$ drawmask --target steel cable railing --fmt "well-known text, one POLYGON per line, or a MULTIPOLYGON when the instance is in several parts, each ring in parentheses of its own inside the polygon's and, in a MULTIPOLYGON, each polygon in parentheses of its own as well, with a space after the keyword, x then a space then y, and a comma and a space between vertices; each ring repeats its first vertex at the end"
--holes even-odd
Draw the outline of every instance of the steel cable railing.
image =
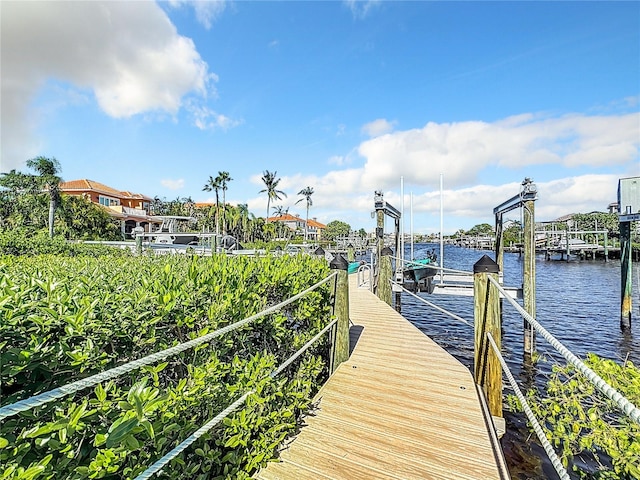
POLYGON ((596 373, 586 365, 570 351, 527 312, 513 299, 508 296, 500 284, 489 275, 489 281, 494 284, 505 297, 516 309, 534 328, 539 333, 571 364, 579 371, 602 393, 618 405, 619 408, 636 423, 640 424, 640 410, 596 373))
POLYGON ((562 464, 553 447, 546 436, 524 396, 504 359, 491 334, 487 332, 487 337, 491 346, 499 361, 505 374, 525 413, 554 468, 562 480, 570 480, 568 473, 562 464))
POLYGON ((398 286, 405 292, 422 302, 431 307, 471 327, 474 325, 463 318, 447 310, 442 308, 427 300, 419 296, 405 288, 401 284, 391 281, 392 284, 398 286))
MULTIPOLYGON (((155 474, 160 472, 169 462, 175 458, 200 437, 210 430, 227 416, 243 405, 249 396, 254 393, 253 389, 244 394, 219 414, 200 428, 177 446, 157 461, 134 479, 137 480, 146 480, 150 478, 155 474)), ((300 349, 291 356, 286 361, 270 374, 270 378, 274 378, 283 371, 301 355, 316 342, 331 328, 337 323, 337 319, 334 319, 300 349)))
POLYGON ((290 298, 266 309, 259 313, 205 335, 136 360, 88 377, 14 403, 0 407, 0 420, 40 406, 98 384, 118 377, 124 374, 150 364, 160 361, 206 342, 237 329, 258 319, 275 312, 306 295, 330 280, 338 274, 333 272, 321 281, 290 298))

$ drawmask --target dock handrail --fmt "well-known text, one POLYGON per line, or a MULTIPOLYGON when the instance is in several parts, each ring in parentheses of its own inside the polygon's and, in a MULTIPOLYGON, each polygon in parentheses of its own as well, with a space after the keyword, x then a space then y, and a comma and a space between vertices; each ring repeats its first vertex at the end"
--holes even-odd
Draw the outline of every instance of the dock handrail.
MULTIPOLYGON (((637 407, 603 379, 570 351, 525 310, 516 300, 509 296, 502 285, 490 275, 486 277, 514 307, 523 318, 537 331, 543 336, 548 343, 564 357, 566 361, 572 365, 580 372, 602 393, 614 402, 632 420, 640 424, 640 411, 637 407)), ((490 332, 486 332, 486 337, 500 364, 525 413, 559 477, 563 480, 569 480, 569 476, 527 402, 507 364, 501 354, 500 350, 490 332)), ((441 312, 469 326, 474 327, 471 323, 455 314, 432 303, 396 283, 406 293, 441 312)), ((459 272, 458 273, 470 274, 470 272, 459 272)))
POLYGON ((372 282, 373 274, 371 265, 365 264, 358 267, 357 276, 357 283, 359 288, 367 288, 371 291, 373 291, 373 280, 372 282))
POLYGON ((493 338, 491 334, 487 332, 487 337, 492 348, 498 358, 502 368, 524 411, 554 468, 562 480, 571 480, 567 472, 541 427, 511 372, 493 338))
POLYGON ((393 281, 391 282, 402 289, 402 291, 406 293, 429 306, 467 325, 468 326, 473 327, 473 325, 463 318, 447 310, 442 308, 435 304, 421 297, 407 289, 400 284, 393 281))
MULTIPOLYGON (((507 296, 507 299, 521 315, 524 318, 570 363, 579 371, 602 393, 617 404, 620 409, 630 418, 640 425, 640 410, 595 372, 591 369, 578 358, 550 333, 515 301, 507 296)), ((490 277, 488 277, 490 282, 493 284, 504 294, 504 290, 501 285, 490 277)))
MULTIPOLYGON (((244 393, 244 394, 215 417, 204 425, 198 429, 177 446, 157 461, 134 479, 137 480, 146 480, 162 470, 165 465, 175 458, 199 438, 210 430, 227 416, 243 405, 249 396, 255 393, 254 389, 244 393)), ((268 376, 274 378, 283 371, 304 352, 314 344, 330 329, 337 323, 337 319, 334 319, 302 347, 292 355, 268 376)))
POLYGON ((0 420, 43 405, 98 384, 102 382, 116 378, 126 373, 162 360, 209 341, 217 337, 233 331, 258 319, 277 311, 303 297, 335 277, 338 272, 333 272, 326 277, 312 286, 282 302, 267 308, 261 312, 192 340, 187 341, 180 344, 88 377, 10 404, 0 408, 0 420))

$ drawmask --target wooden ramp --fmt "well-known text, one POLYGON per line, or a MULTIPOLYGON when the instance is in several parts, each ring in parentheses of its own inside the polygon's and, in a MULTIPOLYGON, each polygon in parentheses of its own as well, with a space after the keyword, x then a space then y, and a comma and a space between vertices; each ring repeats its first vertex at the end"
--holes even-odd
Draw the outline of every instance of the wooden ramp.
POLYGON ((305 424, 298 435, 280 453, 280 462, 271 462, 254 477, 265 480, 286 479, 480 479, 484 480, 508 478, 501 451, 490 430, 470 371, 390 307, 367 290, 357 288, 355 275, 350 275, 350 308, 352 353, 349 360, 340 366, 317 395, 318 408, 305 417, 305 424))

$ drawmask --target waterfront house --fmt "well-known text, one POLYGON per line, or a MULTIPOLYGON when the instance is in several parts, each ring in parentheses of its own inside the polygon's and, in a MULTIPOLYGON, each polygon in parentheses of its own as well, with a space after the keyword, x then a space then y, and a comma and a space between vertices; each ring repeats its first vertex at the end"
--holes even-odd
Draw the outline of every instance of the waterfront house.
POLYGON ((60 183, 60 189, 63 194, 81 196, 105 209, 110 216, 120 222, 121 230, 125 238, 130 238, 134 228, 139 227, 148 232, 155 230, 162 224, 162 220, 150 214, 150 207, 153 199, 142 194, 118 190, 98 182, 86 179, 79 179, 60 183))
POLYGON ((327 226, 319 222, 314 218, 307 221, 298 215, 284 214, 282 215, 268 218, 266 222, 280 222, 293 231, 301 235, 304 235, 305 225, 307 226, 307 239, 310 240, 316 241, 320 239, 323 231, 327 226))

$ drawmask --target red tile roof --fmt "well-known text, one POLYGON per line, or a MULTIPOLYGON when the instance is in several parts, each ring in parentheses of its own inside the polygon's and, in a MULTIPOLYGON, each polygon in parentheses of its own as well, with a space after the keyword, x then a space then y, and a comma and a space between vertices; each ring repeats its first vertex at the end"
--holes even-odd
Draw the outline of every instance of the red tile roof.
POLYGON ((308 224, 311 227, 313 227, 321 229, 326 229, 326 225, 323 224, 313 219, 309 219, 308 224))
MULTIPOLYGON (((273 222, 277 221, 282 222, 296 222, 301 221, 299 222, 305 223, 305 219, 300 217, 289 214, 285 214, 281 216, 268 217, 267 222, 273 222)), ((317 228, 321 229, 325 229, 326 225, 323 224, 312 219, 308 219, 308 226, 317 228)))
POLYGON ((98 182, 87 179, 80 179, 61 183, 60 186, 61 191, 94 191, 122 198, 128 198, 141 199, 150 201, 154 199, 143 194, 124 191, 120 191, 98 182))

